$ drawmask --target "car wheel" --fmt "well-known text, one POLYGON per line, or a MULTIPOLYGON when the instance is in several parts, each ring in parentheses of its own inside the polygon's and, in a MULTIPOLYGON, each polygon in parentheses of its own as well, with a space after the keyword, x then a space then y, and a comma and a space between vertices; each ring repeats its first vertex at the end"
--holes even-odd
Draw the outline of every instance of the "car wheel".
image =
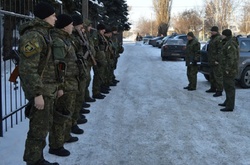
POLYGON ((205 79, 208 81, 210 81, 210 76, 208 74, 204 74, 205 79))
POLYGON ((250 67, 248 67, 250 66, 246 67, 243 71, 241 75, 240 82, 240 86, 243 88, 250 88, 250 67))

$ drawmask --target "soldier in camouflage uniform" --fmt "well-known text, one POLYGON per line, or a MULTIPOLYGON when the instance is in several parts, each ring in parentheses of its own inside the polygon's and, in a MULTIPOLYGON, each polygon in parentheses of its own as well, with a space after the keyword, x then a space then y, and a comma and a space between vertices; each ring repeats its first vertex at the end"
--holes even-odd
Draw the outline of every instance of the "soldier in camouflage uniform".
POLYGON ((209 42, 208 53, 208 60, 210 68, 210 85, 211 83, 210 89, 209 89, 205 92, 210 93, 215 93, 213 96, 215 97, 222 96, 223 86, 223 77, 222 73, 221 64, 220 50, 222 45, 221 38, 221 37, 218 31, 218 27, 217 26, 213 26, 211 29, 211 37, 209 42))
POLYGON ((112 39, 111 40, 112 34, 112 30, 110 28, 106 28, 104 35, 106 40, 107 47, 105 51, 105 53, 107 61, 106 75, 105 86, 114 86, 117 84, 113 83, 113 80, 114 76, 113 78, 114 64, 114 47, 112 39))
POLYGON ((115 84, 119 83, 119 80, 117 80, 115 75, 114 72, 117 67, 118 59, 121 56, 118 54, 123 52, 123 48, 120 42, 119 43, 118 34, 119 36, 117 27, 112 27, 112 40, 115 52, 114 50, 115 55, 114 53, 113 68, 114 68, 113 75, 113 83, 115 84))
POLYGON ((223 106, 226 108, 222 108, 221 111, 226 112, 233 111, 235 106, 235 78, 238 72, 239 51, 238 44, 233 38, 232 35, 232 31, 229 29, 225 29, 224 31, 223 29, 222 36, 224 42, 225 40, 225 43, 222 48, 221 52, 222 54, 222 64, 223 80, 223 84, 226 95, 226 97, 225 101, 221 104, 219 104, 219 106, 223 106))
POLYGON ((86 19, 85 19, 83 23, 84 29, 83 35, 86 40, 93 57, 93 59, 89 56, 87 60, 87 76, 85 92, 85 102, 93 102, 97 101, 93 98, 92 99, 90 95, 89 88, 88 90, 91 80, 91 73, 90 75, 91 69, 92 67, 96 67, 95 57, 96 52, 94 48, 94 38, 93 31, 94 31, 92 27, 92 22, 90 20, 86 19))
POLYGON ((188 89, 190 91, 196 90, 197 84, 197 78, 198 68, 197 63, 199 60, 199 55, 198 53, 200 49, 200 44, 194 35, 193 32, 189 32, 187 35, 188 43, 187 41, 186 50, 186 57, 187 75, 189 83, 187 87, 184 87, 184 89, 188 89))
POLYGON ((107 93, 107 89, 104 89, 104 81, 106 77, 105 76, 105 70, 107 66, 107 62, 105 54, 106 44, 104 37, 105 27, 106 26, 102 24, 98 24, 97 27, 97 34, 94 38, 94 46, 96 53, 95 60, 96 58, 97 66, 93 68, 94 72, 93 85, 92 91, 93 95, 93 98, 100 99, 104 99, 105 95, 101 94, 101 92, 104 93, 104 92, 107 93))
POLYGON ((71 118, 75 110, 75 106, 76 94, 78 91, 78 85, 79 71, 77 63, 77 57, 75 53, 74 44, 70 35, 72 34, 73 26, 73 21, 70 16, 65 14, 60 14, 57 18, 56 24, 55 25, 56 29, 54 29, 51 35, 53 40, 53 53, 55 61, 57 79, 62 83, 60 88, 64 89, 64 95, 57 100, 56 105, 56 109, 54 115, 54 121, 51 132, 49 138, 49 153, 59 156, 69 156, 70 152, 63 147, 65 142, 73 142, 79 139, 70 135, 67 137, 65 137, 65 131, 71 128, 72 118, 71 118))
POLYGON ((49 33, 50 29, 52 29, 56 20, 55 11, 53 7, 46 3, 38 3, 34 10, 35 19, 21 25, 20 30, 20 42, 19 47, 20 55, 19 72, 22 86, 26 99, 33 103, 29 108, 28 106, 26 114, 30 120, 29 123, 29 129, 25 145, 25 149, 23 159, 28 165, 60 165, 57 163, 51 163, 45 160, 43 156, 43 150, 46 145, 46 138, 49 131, 50 131, 53 120, 54 103, 56 96, 60 97, 63 93, 63 91, 57 91, 58 85, 55 75, 53 58, 51 54, 51 41, 49 33))
POLYGON ((74 14, 73 16, 72 14, 74 29, 72 38, 74 39, 76 55, 77 55, 80 73, 79 82, 79 92, 77 93, 75 109, 73 116, 71 132, 77 134, 81 134, 82 130, 76 125, 79 124, 83 124, 87 122, 87 120, 84 115, 79 115, 79 113, 84 114, 86 114, 90 112, 89 110, 83 108, 83 104, 85 99, 85 92, 87 79, 87 75, 90 74, 87 70, 87 61, 88 57, 86 44, 85 41, 82 30, 84 29, 83 26, 83 21, 82 16, 78 14, 74 14))

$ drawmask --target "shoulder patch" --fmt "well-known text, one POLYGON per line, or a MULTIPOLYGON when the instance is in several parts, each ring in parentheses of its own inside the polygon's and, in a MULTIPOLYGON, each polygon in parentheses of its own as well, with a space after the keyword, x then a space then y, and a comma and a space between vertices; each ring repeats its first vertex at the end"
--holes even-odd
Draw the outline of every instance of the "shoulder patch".
POLYGON ((33 43, 29 41, 30 42, 25 43, 23 47, 22 46, 23 51, 22 49, 23 54, 27 57, 29 57, 42 51, 41 50, 41 49, 38 44, 34 43, 33 43))

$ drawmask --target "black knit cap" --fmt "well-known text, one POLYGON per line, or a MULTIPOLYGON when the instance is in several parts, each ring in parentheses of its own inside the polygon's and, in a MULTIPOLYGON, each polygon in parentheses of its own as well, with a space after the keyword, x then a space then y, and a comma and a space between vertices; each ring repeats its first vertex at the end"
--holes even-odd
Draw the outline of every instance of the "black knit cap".
POLYGON ((210 31, 213 31, 218 32, 219 30, 217 26, 213 26, 210 31))
POLYGON ((105 33, 112 33, 112 29, 110 27, 106 27, 105 29, 105 33))
POLYGON ((189 32, 188 31, 187 36, 189 36, 193 38, 195 37, 193 33, 194 32, 189 32))
POLYGON ((222 31, 222 35, 229 37, 232 36, 232 31, 230 29, 226 29, 222 31))
POLYGON ((118 31, 118 28, 114 26, 113 28, 112 26, 112 31, 118 31))
POLYGON ((69 25, 69 24, 73 22, 73 21, 72 17, 66 14, 61 14, 57 16, 57 20, 55 24, 55 27, 61 29, 69 25))
POLYGON ((34 13, 35 16, 41 19, 44 19, 50 16, 55 13, 55 11, 54 7, 47 3, 43 2, 40 3, 35 6, 34 13))
POLYGON ((104 24, 98 24, 97 26, 97 30, 102 30, 106 29, 106 28, 104 24))
POLYGON ((83 19, 81 15, 77 14, 74 14, 71 16, 73 20, 73 25, 76 26, 82 24, 83 24, 83 19))

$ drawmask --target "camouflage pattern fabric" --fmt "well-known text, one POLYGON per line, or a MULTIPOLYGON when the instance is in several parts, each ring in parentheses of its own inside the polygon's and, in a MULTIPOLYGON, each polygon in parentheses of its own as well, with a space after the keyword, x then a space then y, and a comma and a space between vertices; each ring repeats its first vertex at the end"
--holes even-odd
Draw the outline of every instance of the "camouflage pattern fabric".
POLYGON ((47 52, 50 46, 49 30, 53 28, 51 25, 44 21, 37 18, 21 25, 19 31, 21 36, 20 39, 19 49, 20 53, 19 74, 20 74, 21 83, 26 99, 31 101, 38 95, 43 95, 45 106, 43 110, 38 110, 33 106, 30 107, 29 120, 30 118, 29 126, 29 130, 27 134, 27 138, 25 144, 25 149, 23 159, 25 161, 28 163, 34 163, 42 159, 43 159, 43 150, 46 145, 46 137, 51 127, 53 119, 54 102, 57 93, 57 89, 58 85, 55 76, 54 67, 54 63, 52 55, 47 58, 48 52, 47 52))
POLYGON ((193 39, 187 42, 186 49, 186 58, 187 74, 188 79, 189 83, 189 88, 194 89, 196 89, 197 83, 197 79, 198 67, 197 63, 199 60, 199 53, 198 53, 200 49, 200 44, 196 38, 193 39))
POLYGON ((100 93, 100 90, 101 84, 102 86, 106 77, 105 76, 105 70, 107 66, 107 62, 105 52, 104 52, 106 48, 105 40, 101 34, 99 32, 96 37, 94 39, 94 46, 96 50, 96 54, 95 58, 97 63, 97 65, 94 69, 93 67, 94 72, 93 85, 92 91, 93 95, 96 95, 100 93))
POLYGON ((46 144, 46 138, 52 124, 53 118, 53 114, 54 100, 50 98, 45 96, 44 98, 45 104, 45 108, 42 110, 38 110, 33 106, 32 105, 31 113, 29 119, 30 119, 29 123, 30 127, 28 132, 26 141, 25 146, 25 150, 23 158, 27 163, 34 163, 43 158, 42 156, 43 154, 43 149, 45 148, 46 144))
POLYGON ((22 85, 26 98, 29 100, 33 98, 38 94, 42 94, 44 96, 48 96, 53 97, 53 92, 46 90, 46 84, 57 83, 55 77, 54 66, 54 62, 52 56, 48 59, 48 63, 46 65, 47 57, 47 53, 49 42, 49 29, 53 27, 46 22, 45 22, 37 18, 27 23, 23 24, 20 28, 20 33, 21 35, 19 48, 20 54, 19 72, 22 83, 22 85), (43 76, 41 77, 42 72, 43 72, 43 76))
POLYGON ((222 53, 222 62, 223 78, 223 82, 224 88, 226 95, 226 100, 223 102, 226 104, 226 108, 230 109, 234 109, 235 103, 235 76, 237 75, 238 69, 239 51, 238 44, 234 41, 232 37, 228 37, 224 39, 226 41, 224 46, 223 46, 221 51, 222 53))
POLYGON ((63 81, 60 87, 64 90, 64 95, 59 98, 56 103, 56 113, 54 113, 54 122, 52 128, 52 132, 49 137, 49 144, 52 149, 56 149, 62 147, 65 141, 64 136, 65 138, 65 132, 68 127, 72 128, 71 127, 72 114, 74 113, 75 109, 75 98, 78 91, 78 79, 80 73, 76 62, 77 58, 75 53, 74 44, 70 35, 66 32, 62 30, 58 29, 54 29, 51 34, 53 41, 53 52, 54 58, 56 62, 63 62, 66 64, 65 71, 63 81))
POLYGON ((218 91, 223 91, 223 75, 222 71, 221 66, 222 59, 220 51, 222 46, 222 43, 220 34, 218 34, 216 35, 211 37, 209 42, 208 53, 208 60, 210 67, 210 79, 211 89, 215 89, 218 91), (215 63, 218 62, 218 64, 215 63))
MULTIPOLYGON (((78 59, 82 59, 84 63, 84 65, 82 69, 84 70, 84 76, 82 76, 79 80, 78 87, 78 91, 76 94, 75 103, 74 110, 75 108, 73 115, 72 113, 72 118, 71 125, 73 126, 77 124, 77 120, 79 119, 79 113, 82 108, 82 103, 84 102, 86 85, 88 75, 89 77, 90 75, 90 70, 88 70, 88 66, 92 64, 89 64, 88 59, 90 58, 89 55, 85 57, 86 53, 88 53, 88 48, 87 50, 86 44, 80 36, 78 32, 76 31, 75 30, 73 34, 76 47, 76 49, 75 47, 77 53, 78 59)), ((69 133, 67 134, 66 132, 66 135, 69 139, 69 133)), ((86 41, 86 38, 83 39, 85 39, 86 41)), ((82 36, 84 37, 84 35, 82 36)))

